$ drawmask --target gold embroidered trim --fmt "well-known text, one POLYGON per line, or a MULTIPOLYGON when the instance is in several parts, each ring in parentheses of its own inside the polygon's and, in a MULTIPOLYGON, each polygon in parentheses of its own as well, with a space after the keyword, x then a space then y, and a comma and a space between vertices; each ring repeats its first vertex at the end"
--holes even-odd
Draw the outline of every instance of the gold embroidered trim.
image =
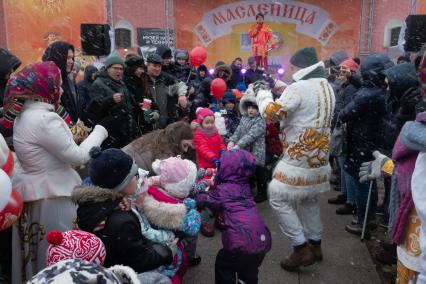
POLYGON ((316 89, 316 93, 315 91, 317 98, 317 112, 316 123, 316 127, 319 128, 320 126, 320 116, 321 104, 321 100, 320 95, 318 89, 316 89))
POLYGON ((291 178, 284 175, 285 174, 279 173, 281 174, 274 174, 273 178, 285 184, 293 186, 307 186, 319 184, 323 183, 328 182, 328 175, 319 176, 314 179, 307 179, 299 177, 295 178, 291 178))
POLYGON ((322 88, 323 93, 325 102, 325 110, 324 123, 324 127, 329 127, 327 126, 328 122, 328 117, 330 113, 329 110, 328 93, 325 88, 324 83, 325 82, 321 81, 320 84, 322 88))
POLYGON ((322 133, 313 128, 305 130, 298 138, 299 142, 293 143, 289 148, 287 152, 291 159, 294 159, 300 161, 302 157, 306 157, 308 164, 312 168, 317 168, 326 165, 328 161, 329 143, 329 137, 327 133, 322 133))
POLYGON ((266 118, 270 119, 274 121, 282 120, 283 119, 287 116, 287 112, 283 110, 282 109, 282 105, 276 102, 271 102, 266 106, 265 113, 266 118))

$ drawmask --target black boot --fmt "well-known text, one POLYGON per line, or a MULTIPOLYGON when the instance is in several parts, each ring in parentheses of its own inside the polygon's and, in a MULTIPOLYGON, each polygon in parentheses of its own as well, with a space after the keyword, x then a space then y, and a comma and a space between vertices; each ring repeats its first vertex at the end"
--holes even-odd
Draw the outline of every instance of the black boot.
POLYGON ((340 207, 336 209, 336 214, 341 215, 349 215, 354 214, 355 210, 355 205, 349 203, 345 203, 344 206, 340 207))
POLYGON ((337 195, 336 197, 328 199, 328 203, 331 204, 345 204, 346 202, 346 195, 342 194, 337 195))

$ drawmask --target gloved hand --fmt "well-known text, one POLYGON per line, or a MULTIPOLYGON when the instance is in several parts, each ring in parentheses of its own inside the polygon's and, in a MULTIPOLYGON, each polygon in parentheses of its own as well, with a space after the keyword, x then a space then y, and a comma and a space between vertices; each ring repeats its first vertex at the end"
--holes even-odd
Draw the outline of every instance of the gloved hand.
POLYGON ((217 158, 216 157, 213 161, 213 162, 217 168, 220 166, 220 160, 217 158))
POLYGON ((174 258, 175 254, 176 255, 178 247, 177 249, 177 242, 180 240, 177 238, 176 237, 173 241, 166 243, 167 247, 172 251, 172 257, 174 258))
POLYGON ((183 82, 179 82, 178 84, 177 82, 177 95, 180 96, 186 96, 188 90, 188 86, 183 82))
POLYGON ((360 179, 358 180, 362 183, 379 178, 382 176, 382 168, 385 163, 391 159, 377 151, 374 151, 373 154, 375 160, 367 162, 362 163, 359 174, 360 179))

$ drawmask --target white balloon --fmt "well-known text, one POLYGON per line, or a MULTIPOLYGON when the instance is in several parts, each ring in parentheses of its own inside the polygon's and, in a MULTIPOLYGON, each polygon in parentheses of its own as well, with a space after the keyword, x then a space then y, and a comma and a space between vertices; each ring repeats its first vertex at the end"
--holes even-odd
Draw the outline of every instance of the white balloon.
POLYGON ((9 201, 11 196, 12 189, 12 185, 11 181, 9 177, 4 171, 0 169, 0 211, 2 211, 5 207, 9 201))

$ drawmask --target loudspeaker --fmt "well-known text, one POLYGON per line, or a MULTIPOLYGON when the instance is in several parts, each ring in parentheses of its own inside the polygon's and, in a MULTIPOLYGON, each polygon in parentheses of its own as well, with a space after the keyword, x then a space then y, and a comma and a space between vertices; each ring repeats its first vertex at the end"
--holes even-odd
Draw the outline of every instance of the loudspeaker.
POLYGON ((426 43, 426 15, 409 15, 406 20, 405 42, 404 47, 405 51, 418 52, 421 48, 424 43, 426 43))
POLYGON ((111 45, 111 41, 109 33, 110 29, 109 25, 105 24, 85 24, 81 23, 80 34, 82 51, 84 55, 101 56, 105 56, 110 54, 111 45))

